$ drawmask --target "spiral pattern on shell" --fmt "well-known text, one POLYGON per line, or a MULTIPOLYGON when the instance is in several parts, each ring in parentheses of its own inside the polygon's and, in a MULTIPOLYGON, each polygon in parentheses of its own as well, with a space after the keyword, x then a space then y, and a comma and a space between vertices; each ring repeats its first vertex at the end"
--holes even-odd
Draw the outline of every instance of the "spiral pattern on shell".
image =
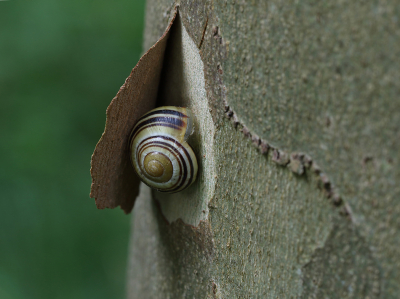
POLYGON ((130 151, 132 164, 136 172, 143 182, 149 186, 159 191, 172 193, 181 191, 191 185, 196 180, 198 166, 196 157, 192 149, 186 141, 193 130, 193 118, 189 109, 181 107, 167 106, 163 106, 152 110, 139 119, 132 131, 130 139, 130 151))

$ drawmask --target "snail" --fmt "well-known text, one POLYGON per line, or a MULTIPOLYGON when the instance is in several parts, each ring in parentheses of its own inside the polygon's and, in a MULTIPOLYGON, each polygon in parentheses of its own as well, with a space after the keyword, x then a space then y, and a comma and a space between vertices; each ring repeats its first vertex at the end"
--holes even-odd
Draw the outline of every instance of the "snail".
POLYGON ((130 138, 130 156, 133 167, 138 175, 145 184, 158 191, 171 193, 178 192, 188 187, 195 181, 197 174, 198 166, 196 157, 191 147, 186 141, 193 131, 193 118, 190 110, 182 107, 168 106, 164 106, 152 110, 141 117, 133 129, 130 138))

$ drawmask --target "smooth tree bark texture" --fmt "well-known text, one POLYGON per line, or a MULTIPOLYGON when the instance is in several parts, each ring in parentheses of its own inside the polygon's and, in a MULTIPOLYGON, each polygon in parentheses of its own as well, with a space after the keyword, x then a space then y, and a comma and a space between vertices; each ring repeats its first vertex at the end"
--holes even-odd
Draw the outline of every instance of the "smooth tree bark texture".
POLYGON ((149 49, 164 32, 178 3, 179 13, 172 26, 166 49, 158 90, 157 105, 182 105, 190 107, 195 115, 195 132, 189 140, 199 160, 198 180, 182 193, 167 195, 156 192, 143 185, 133 209, 131 240, 127 282, 129 298, 400 298, 400 7, 397 0, 375 1, 236 1, 202 0, 174 2, 170 0, 147 0, 144 48, 149 49))

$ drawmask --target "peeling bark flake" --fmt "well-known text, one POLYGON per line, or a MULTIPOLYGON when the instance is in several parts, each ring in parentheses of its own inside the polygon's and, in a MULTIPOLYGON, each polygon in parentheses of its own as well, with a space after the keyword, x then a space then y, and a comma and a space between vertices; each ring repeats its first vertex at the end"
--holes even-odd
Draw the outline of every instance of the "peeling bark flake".
POLYGON ((171 27, 177 13, 177 7, 175 7, 168 25, 164 33, 160 38, 140 59, 125 82, 109 105, 106 112, 106 126, 100 140, 96 146, 91 161, 91 173, 92 181, 90 197, 94 198, 98 209, 121 207, 126 214, 131 211, 138 193, 140 179, 136 176, 130 162, 129 145, 129 135, 134 125, 143 114, 155 107, 160 75, 163 63, 164 54, 171 27))

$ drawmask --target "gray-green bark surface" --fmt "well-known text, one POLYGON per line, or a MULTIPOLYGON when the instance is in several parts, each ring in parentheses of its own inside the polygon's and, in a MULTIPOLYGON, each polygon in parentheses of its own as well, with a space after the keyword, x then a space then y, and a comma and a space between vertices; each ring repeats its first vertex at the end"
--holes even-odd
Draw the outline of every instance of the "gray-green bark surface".
MULTIPOLYGON (((180 17, 174 27, 175 36, 180 36, 178 24, 182 22, 193 42, 199 49, 204 68, 206 99, 210 115, 200 113, 196 123, 210 126, 213 150, 207 149, 205 131, 199 130, 192 140, 199 159, 209 159, 200 165, 201 177, 187 193, 178 194, 175 201, 189 203, 174 206, 165 202, 171 200, 144 188, 134 208, 128 282, 128 298, 398 298, 400 294, 400 158, 400 7, 395 1, 212 1, 181 1, 180 17)), ((165 0, 148 0, 144 49, 149 48, 164 31, 174 2, 165 0)), ((169 78, 183 53, 172 49, 183 40, 172 38, 167 46, 166 63, 160 86, 160 104, 175 103, 169 91, 178 83, 169 78)), ((188 97, 177 102, 193 107, 192 98, 188 97)))

